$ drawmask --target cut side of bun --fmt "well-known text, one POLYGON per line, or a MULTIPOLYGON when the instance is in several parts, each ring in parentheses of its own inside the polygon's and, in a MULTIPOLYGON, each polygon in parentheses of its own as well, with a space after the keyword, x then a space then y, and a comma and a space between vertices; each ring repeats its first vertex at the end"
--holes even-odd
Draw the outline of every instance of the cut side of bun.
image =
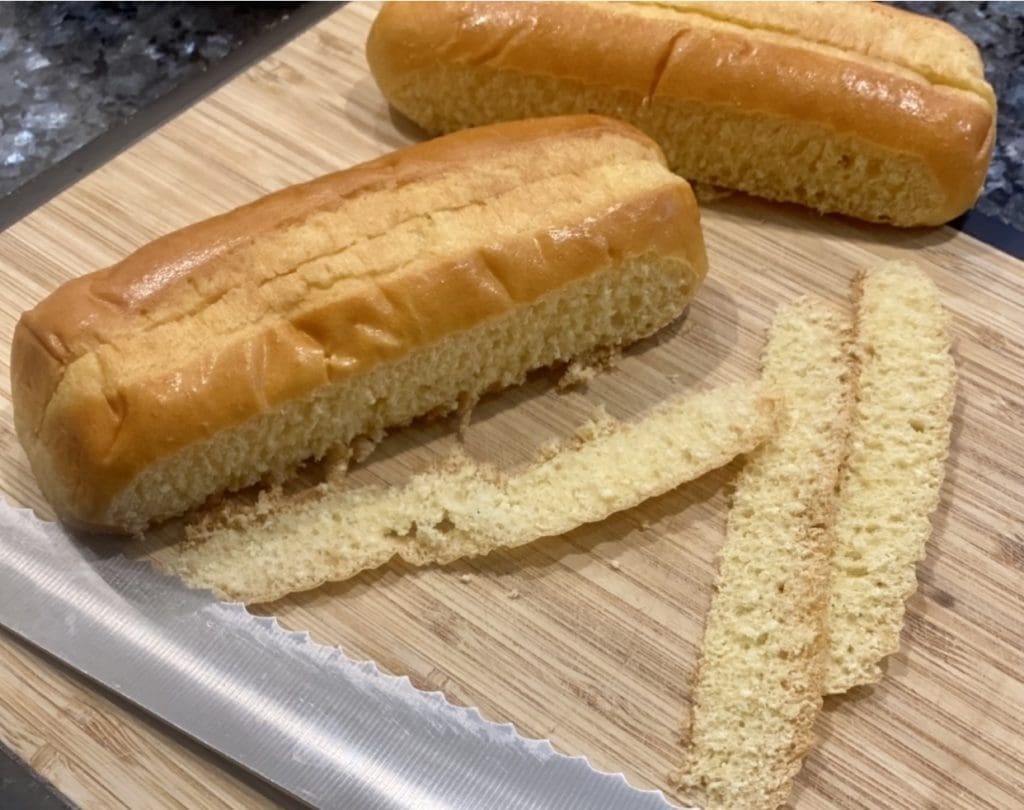
POLYGON ((926 543, 932 532, 931 517, 937 507, 949 448, 957 372, 950 351, 949 319, 933 282, 916 266, 894 262, 866 272, 856 284, 857 312, 856 356, 860 366, 857 401, 849 452, 838 496, 830 614, 830 654, 825 691, 831 694, 880 680, 883 657, 898 651, 906 600, 916 591, 916 564, 924 557, 926 543))
POLYGON ((323 483, 317 491, 291 497, 266 494, 255 507, 228 508, 190 527, 186 543, 158 554, 159 565, 196 587, 209 587, 222 598, 261 603, 377 567, 396 557, 416 565, 441 564, 558 535, 641 503, 721 466, 765 441, 774 431, 779 405, 775 395, 758 384, 744 383, 669 400, 635 422, 603 421, 587 425, 572 442, 551 451, 524 470, 507 473, 461 456, 452 457, 436 469, 423 472, 401 487, 352 489, 340 484, 323 483))
POLYGON ((682 766, 671 778, 685 797, 709 810, 769 810, 783 804, 813 740, 812 726, 821 706, 827 659, 827 619, 830 564, 833 543, 834 493, 847 441, 852 399, 848 317, 824 304, 804 299, 780 309, 771 328, 763 362, 764 382, 780 391, 784 401, 778 434, 746 458, 736 482, 712 605, 708 616, 693 696, 689 746, 682 766))

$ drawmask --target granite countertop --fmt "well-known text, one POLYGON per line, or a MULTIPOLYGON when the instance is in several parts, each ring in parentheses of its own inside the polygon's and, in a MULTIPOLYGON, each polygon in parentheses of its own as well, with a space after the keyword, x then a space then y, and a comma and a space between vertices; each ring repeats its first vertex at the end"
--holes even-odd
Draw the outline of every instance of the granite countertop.
MULTIPOLYGON (((114 133, 144 109, 223 63, 232 53, 282 24, 302 3, 247 4, 115 3, 0 3, 0 199, 31 182, 42 172, 105 133, 114 133)), ((1000 101, 998 138, 985 189, 976 209, 1024 231, 1024 73, 1024 2, 978 3, 893 3, 946 20, 971 37, 982 50, 989 79, 1000 101)))
POLYGON ((279 24, 300 4, 65 3, 0 3, 0 198, 34 179, 39 173, 102 134, 114 128, 178 86, 196 78, 250 40, 279 24))

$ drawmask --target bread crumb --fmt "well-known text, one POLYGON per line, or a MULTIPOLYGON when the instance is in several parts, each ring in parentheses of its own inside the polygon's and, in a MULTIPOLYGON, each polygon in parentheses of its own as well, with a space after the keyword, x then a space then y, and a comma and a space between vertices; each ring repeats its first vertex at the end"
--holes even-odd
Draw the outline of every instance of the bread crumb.
POLYGON ((563 452, 578 450, 585 445, 605 437, 610 436, 623 427, 622 423, 610 416, 602 403, 593 408, 590 420, 579 425, 570 438, 561 440, 553 440, 546 442, 539 447, 535 455, 534 463, 544 463, 552 460, 563 452))
POLYGON ((574 360, 569 365, 556 384, 559 390, 564 390, 579 385, 584 385, 588 383, 597 375, 598 371, 594 366, 585 364, 578 360, 574 360))
POLYGON ((542 445, 537 452, 535 461, 539 463, 551 460, 557 456, 561 448, 562 443, 557 440, 551 440, 542 445))
POLYGON ((471 582, 472 578, 472 575, 468 573, 462 573, 459 578, 461 582, 465 584, 471 582))
POLYGON ((361 436, 353 440, 350 447, 350 459, 358 463, 366 459, 373 451, 383 437, 383 431, 379 431, 376 435, 371 436, 367 435, 361 436))
POLYGON ((564 390, 579 385, 585 385, 595 378, 599 373, 615 368, 621 358, 621 351, 616 347, 601 348, 571 361, 557 383, 557 390, 564 390))
POLYGON ((323 459, 325 472, 324 476, 325 482, 340 483, 347 476, 348 468, 353 456, 353 447, 341 445, 329 448, 323 459))
POLYGON ((574 433, 573 440, 578 443, 585 443, 594 441, 602 437, 611 435, 621 428, 621 424, 609 414, 603 404, 598 404, 593 408, 590 420, 580 425, 574 433))
POLYGON ((619 562, 615 560, 610 561, 610 566, 612 569, 617 571, 621 569, 621 566, 619 562))
POLYGON ((696 181, 692 183, 691 186, 698 203, 702 205, 706 203, 712 202, 732 196, 734 192, 733 190, 717 186, 708 183, 696 181))
POLYGON ((464 439, 465 435, 471 425, 473 411, 479 398, 463 394, 458 397, 457 414, 457 434, 460 439, 464 439))

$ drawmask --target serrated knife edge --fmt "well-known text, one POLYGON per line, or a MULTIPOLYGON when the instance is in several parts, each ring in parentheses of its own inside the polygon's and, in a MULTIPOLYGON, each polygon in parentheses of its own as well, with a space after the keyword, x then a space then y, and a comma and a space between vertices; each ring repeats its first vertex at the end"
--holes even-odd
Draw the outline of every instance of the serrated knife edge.
POLYGON ((104 556, 79 543, 59 524, 42 522, 26 509, 15 509, 0 498, 0 622, 18 636, 296 798, 319 807, 437 810, 471 809, 648 810, 672 807, 662 793, 631 788, 623 775, 597 772, 585 757, 560 755, 548 741, 522 738, 511 724, 486 721, 477 709, 452 705, 442 693, 418 691, 407 677, 382 673, 373 661, 352 661, 336 648, 315 644, 306 633, 287 631, 272 617, 253 617, 241 604, 218 602, 210 591, 190 590, 180 581, 120 555, 104 556))

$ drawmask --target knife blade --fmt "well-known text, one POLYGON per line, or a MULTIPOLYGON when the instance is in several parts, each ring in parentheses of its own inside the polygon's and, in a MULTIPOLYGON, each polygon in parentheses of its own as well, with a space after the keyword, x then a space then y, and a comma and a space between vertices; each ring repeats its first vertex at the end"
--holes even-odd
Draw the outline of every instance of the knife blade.
POLYGON ((661 792, 634 790, 621 774, 598 773, 585 758, 560 755, 548 741, 522 738, 511 725, 488 722, 476 709, 453 706, 441 693, 417 691, 407 678, 385 674, 371 661, 352 661, 336 648, 317 645, 306 634, 286 631, 272 618, 252 616, 241 604, 218 602, 209 591, 194 590, 142 563, 80 543, 64 526, 39 520, 29 510, 15 509, 0 498, 0 624, 19 637, 292 796, 317 807, 437 810, 529 809, 652 810, 672 807, 661 792))

